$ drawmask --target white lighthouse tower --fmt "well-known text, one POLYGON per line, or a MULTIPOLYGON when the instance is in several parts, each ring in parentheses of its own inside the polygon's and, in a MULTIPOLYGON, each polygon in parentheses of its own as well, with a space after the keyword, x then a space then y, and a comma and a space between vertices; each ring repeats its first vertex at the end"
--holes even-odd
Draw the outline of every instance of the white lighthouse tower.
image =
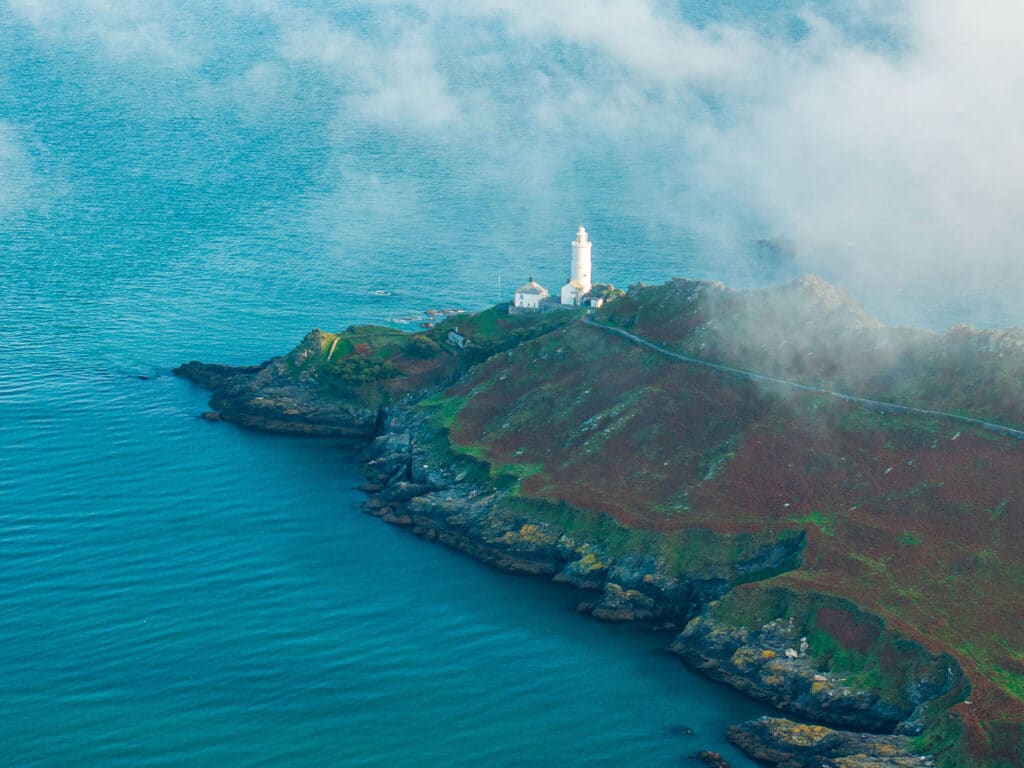
POLYGON ((580 226, 576 238, 572 244, 572 260, 571 275, 567 283, 562 287, 560 297, 562 305, 581 305, 584 296, 592 289, 591 274, 592 263, 591 252, 592 244, 584 227, 580 226))

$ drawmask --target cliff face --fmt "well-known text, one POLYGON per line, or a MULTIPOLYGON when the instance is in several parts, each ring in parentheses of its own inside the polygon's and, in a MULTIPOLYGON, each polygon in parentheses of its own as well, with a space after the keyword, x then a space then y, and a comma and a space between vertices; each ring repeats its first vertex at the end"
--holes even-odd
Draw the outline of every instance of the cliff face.
POLYGON ((828 671, 822 663, 823 649, 817 645, 821 633, 811 633, 814 645, 809 642, 807 616, 827 610, 861 613, 852 607, 835 607, 840 602, 822 595, 814 597, 812 610, 790 611, 790 619, 775 618, 759 626, 737 626, 723 617, 716 604, 689 622, 675 640, 671 650, 711 676, 781 710, 819 723, 880 733, 920 734, 923 730, 921 719, 926 704, 953 692, 965 697, 967 691, 962 673, 952 657, 932 655, 918 645, 889 638, 876 651, 894 654, 898 642, 898 664, 886 671, 888 685, 868 687, 837 671, 828 671))
POLYGON ((601 593, 586 609, 596 617, 609 620, 655 620, 672 623, 688 619, 698 607, 725 593, 741 574, 792 566, 798 559, 803 537, 794 535, 755 550, 735 561, 723 558, 680 573, 669 573, 663 559, 636 547, 613 552, 606 539, 579 529, 573 530, 544 514, 541 506, 523 505, 511 490, 482 483, 458 458, 439 456, 433 430, 426 418, 409 409, 392 409, 380 435, 371 444, 364 467, 369 483, 363 488, 372 495, 365 509, 388 522, 411 527, 415 533, 454 547, 504 569, 522 573, 551 576, 554 580, 601 593))
MULTIPOLYGON (((366 442, 367 512, 502 568, 552 578, 591 592, 580 608, 605 620, 641 620, 676 633, 673 650, 699 669, 787 712, 836 728, 904 734, 951 765, 1020 761, 1024 738, 1018 648, 1024 647, 1021 569, 1024 443, 940 418, 875 411, 796 388, 769 387, 710 368, 687 365, 577 321, 575 313, 511 317, 492 311, 457 320, 470 348, 446 345, 447 325, 421 335, 363 326, 338 334, 312 333, 290 354, 244 370, 191 363, 175 371, 213 390, 211 403, 225 419, 271 431, 327 435, 366 442)), ((852 393, 897 401, 923 391, 925 374, 941 379, 924 403, 968 415, 1013 419, 1019 410, 1012 371, 1024 370, 1020 333, 958 330, 942 335, 885 329, 831 286, 810 278, 780 289, 745 293, 687 280, 631 291, 594 316, 684 354, 818 386, 853 387, 852 393), (903 357, 922 362, 905 382, 903 357)), ((747 743, 787 765, 880 765, 885 753, 908 753, 910 741, 879 741, 859 758, 834 750, 800 751, 801 729, 746 725, 747 743)))
MULTIPOLYGON (((903 665, 913 668, 913 681, 895 698, 846 682, 845 676, 821 671, 821 656, 806 645, 804 624, 776 619, 752 630, 727 622, 715 614, 719 601, 744 574, 784 569, 797 564, 804 541, 799 535, 762 548, 744 561, 719 563, 677 575, 666 573, 664 559, 638 550, 622 556, 611 555, 603 538, 569 533, 555 523, 509 504, 507 492, 483 489, 457 462, 453 465, 438 464, 430 445, 430 430, 425 420, 406 410, 396 410, 366 455, 368 512, 390 523, 409 527, 414 533, 460 550, 497 567, 516 572, 549 577, 596 593, 579 607, 597 618, 616 621, 647 620, 659 628, 676 632, 671 650, 705 673, 786 712, 821 723, 868 733, 835 733, 837 738, 823 742, 830 750, 809 750, 786 739, 804 737, 806 731, 778 719, 770 741, 758 722, 736 727, 734 741, 760 759, 778 754, 780 764, 791 762, 794 751, 809 760, 816 755, 835 755, 852 744, 921 765, 908 737, 878 738, 875 733, 920 733, 922 708, 964 682, 958 666, 952 658, 934 656, 912 643, 903 648, 903 665)), ((845 766, 895 765, 859 754, 844 754, 845 766)))

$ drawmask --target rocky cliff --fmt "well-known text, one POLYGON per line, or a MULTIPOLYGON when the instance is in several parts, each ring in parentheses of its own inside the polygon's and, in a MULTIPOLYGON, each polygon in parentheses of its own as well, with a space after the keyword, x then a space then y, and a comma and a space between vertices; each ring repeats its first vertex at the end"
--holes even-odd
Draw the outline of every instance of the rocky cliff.
POLYGON ((285 434, 313 435, 365 441, 374 437, 380 415, 377 408, 350 402, 323 390, 312 371, 295 372, 297 367, 319 351, 325 342, 325 334, 315 330, 288 356, 272 359, 259 366, 235 367, 191 361, 173 370, 176 375, 189 379, 212 391, 210 405, 225 419, 247 427, 285 434))

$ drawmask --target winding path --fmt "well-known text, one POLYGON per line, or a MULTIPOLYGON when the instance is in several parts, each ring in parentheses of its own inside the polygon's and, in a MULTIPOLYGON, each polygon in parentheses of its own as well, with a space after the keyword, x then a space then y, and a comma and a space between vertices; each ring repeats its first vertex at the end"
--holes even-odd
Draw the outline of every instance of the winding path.
POLYGON ((668 357, 690 364, 707 368, 756 382, 776 385, 796 390, 827 395, 836 399, 878 409, 884 412, 920 415, 941 418, 978 427, 1024 441, 1024 431, 995 423, 950 413, 901 405, 833 391, 796 382, 772 377, 681 354, 624 330, 596 322, 589 314, 583 317, 584 324, 624 338, 636 344, 668 357))

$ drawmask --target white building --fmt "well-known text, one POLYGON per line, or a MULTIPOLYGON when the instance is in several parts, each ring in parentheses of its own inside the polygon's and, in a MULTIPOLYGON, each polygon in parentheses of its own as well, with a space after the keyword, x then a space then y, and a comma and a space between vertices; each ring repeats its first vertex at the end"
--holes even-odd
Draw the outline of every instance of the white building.
POLYGON ((515 292, 513 306, 518 309, 526 309, 539 310, 541 302, 549 296, 549 292, 534 280, 533 276, 531 276, 529 282, 518 288, 515 292))
POLYGON ((466 337, 458 331, 458 326, 455 329, 449 332, 447 338, 449 343, 459 348, 464 349, 468 347, 468 341, 466 337))
POLYGON ((560 304, 577 306, 583 303, 583 298, 592 290, 591 271, 592 266, 591 249, 592 244, 584 227, 580 226, 576 238, 572 244, 572 260, 571 275, 566 284, 561 287, 560 304))

